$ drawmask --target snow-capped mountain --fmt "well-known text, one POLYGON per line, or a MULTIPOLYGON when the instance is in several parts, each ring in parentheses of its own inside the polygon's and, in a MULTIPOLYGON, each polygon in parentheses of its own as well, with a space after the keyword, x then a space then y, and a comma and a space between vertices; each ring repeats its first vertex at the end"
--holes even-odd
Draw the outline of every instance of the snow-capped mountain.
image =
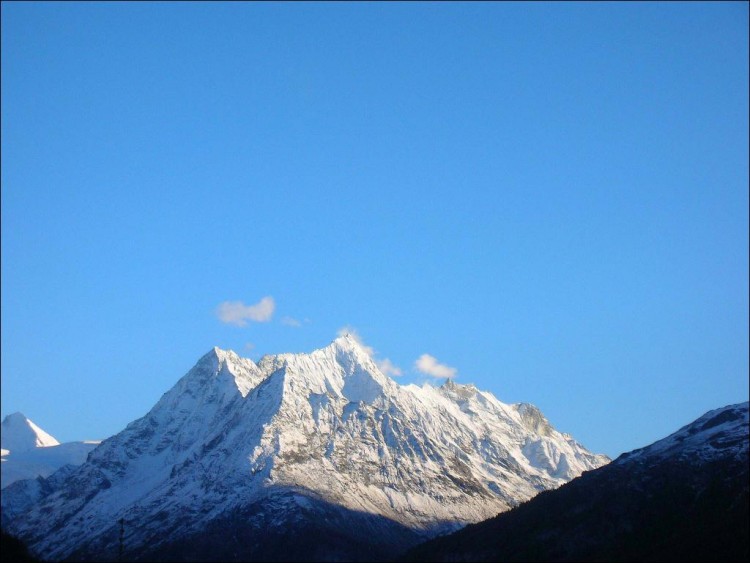
POLYGON ((16 412, 5 417, 1 425, 0 441, 2 449, 16 452, 34 449, 34 448, 54 446, 60 444, 57 440, 39 427, 20 412, 16 412))
POLYGON ((2 453, 0 469, 0 488, 4 488, 17 481, 39 477, 46 477, 66 464, 79 465, 85 461, 88 454, 99 442, 95 441, 85 441, 61 443, 22 414, 17 412, 7 416, 2 423, 2 453))
POLYGON ((319 543, 327 533, 334 553, 299 552, 305 558, 373 558, 376 547, 384 557, 424 538, 484 519, 610 461, 604 456, 590 453, 567 434, 558 433, 533 405, 507 405, 470 385, 401 386, 381 372, 365 350, 348 334, 311 353, 265 356, 257 363, 214 347, 147 414, 93 450, 87 462, 56 484, 41 501, 12 520, 9 530, 24 539, 38 556, 54 559, 115 558, 118 552, 119 520, 124 524, 124 548, 131 557, 153 557, 158 553, 204 559, 290 558, 290 551, 269 553, 258 546, 274 534, 296 528, 296 547, 304 546, 305 533, 319 543), (231 529, 232 541, 216 535, 231 529), (345 546, 367 547, 356 553, 345 546))
POLYGON ((710 411, 671 435, 647 447, 624 454, 608 465, 592 471, 555 490, 542 493, 523 505, 479 524, 471 525, 453 534, 434 539, 412 550, 403 560, 411 561, 745 561, 750 554, 749 521, 750 510, 749 409, 746 402, 710 411))
POLYGON ((619 456, 615 463, 619 465, 634 463, 650 465, 665 460, 686 460, 695 465, 718 459, 731 458, 741 461, 748 461, 750 410, 747 402, 728 406, 710 411, 671 435, 648 446, 619 456))

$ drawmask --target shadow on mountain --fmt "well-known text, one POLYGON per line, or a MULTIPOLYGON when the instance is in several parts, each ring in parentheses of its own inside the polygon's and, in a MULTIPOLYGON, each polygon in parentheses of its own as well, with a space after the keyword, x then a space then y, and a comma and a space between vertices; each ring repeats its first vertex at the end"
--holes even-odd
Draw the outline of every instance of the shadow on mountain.
POLYGON ((26 545, 19 539, 14 536, 9 534, 4 531, 0 531, 0 552, 2 555, 4 561, 10 561, 16 563, 40 563, 40 560, 34 558, 30 555, 26 545))
POLYGON ((669 459, 650 464, 635 461, 609 465, 587 473, 554 491, 546 491, 516 508, 489 520, 469 526, 453 534, 437 538, 410 550, 404 557, 404 561, 745 561, 749 554, 748 531, 749 527, 748 462, 746 454, 744 459, 720 459, 700 464, 693 459, 669 459))
MULTIPOLYGON (((122 561, 156 561, 171 562, 204 561, 374 561, 392 560, 409 548, 425 540, 427 536, 382 516, 345 508, 317 498, 312 491, 279 489, 263 499, 220 516, 210 522, 200 531, 186 533, 178 529, 189 524, 190 514, 176 521, 169 517, 169 525, 151 537, 145 546, 129 549, 127 545, 127 529, 124 536, 122 561), (161 542, 160 537, 170 537, 175 532, 182 537, 179 541, 161 542)), ((67 561, 117 561, 119 549, 116 537, 120 529, 115 525, 101 537, 101 542, 83 545, 68 556, 67 561)))

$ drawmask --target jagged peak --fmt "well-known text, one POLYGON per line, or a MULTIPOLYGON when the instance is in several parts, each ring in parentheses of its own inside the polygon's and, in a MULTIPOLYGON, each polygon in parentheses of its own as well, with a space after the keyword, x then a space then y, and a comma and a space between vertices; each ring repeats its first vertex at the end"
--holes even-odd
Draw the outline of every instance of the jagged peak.
POLYGON ((322 390, 329 390, 353 402, 362 402, 370 403, 388 389, 393 390, 398 385, 381 372, 372 358, 372 350, 362 343, 355 334, 345 333, 337 337, 326 346, 308 353, 268 355, 263 356, 258 363, 258 369, 267 376, 283 368, 286 374, 296 382, 292 387, 296 389, 309 389, 318 394, 322 390), (339 369, 331 369, 335 364, 339 369))
POLYGON ((199 358, 195 365, 196 367, 201 366, 218 366, 224 358, 226 352, 220 348, 215 346, 199 358))
POLYGON ((446 395, 459 399, 468 399, 475 396, 477 394, 478 390, 474 384, 457 384, 452 378, 448 378, 440 387, 441 392, 446 395))
POLYGON ((228 359, 241 359, 240 356, 230 349, 223 349, 217 346, 213 346, 211 350, 204 354, 199 361, 206 359, 215 360, 220 363, 225 361, 228 359))
POLYGON ((338 343, 342 345, 359 345, 358 341, 351 332, 344 332, 338 335, 331 343, 338 343))
POLYGON ((336 352, 338 351, 362 354, 366 357, 370 357, 370 352, 355 336, 350 333, 345 333, 338 336, 330 342, 327 346, 316 349, 310 352, 302 352, 296 353, 290 352, 274 354, 265 354, 256 362, 259 366, 283 363, 286 360, 329 352, 336 352))
POLYGON ((232 380, 244 398, 250 389, 256 385, 263 376, 258 366, 250 359, 241 357, 232 350, 225 350, 217 346, 215 346, 201 357, 194 366, 178 383, 183 389, 185 385, 204 385, 208 382, 212 382, 232 380), (220 376, 226 374, 225 378, 220 376))
POLYGON ((363 354, 367 357, 370 357, 372 350, 367 348, 354 334, 346 332, 340 335, 331 342, 328 347, 343 351, 356 353, 359 354, 363 354))
POLYGON ((441 387, 452 390, 459 389, 471 389, 475 390, 477 389, 475 385, 471 383, 463 384, 456 383, 453 378, 447 378, 445 382, 441 386, 441 387))
POLYGON ((252 359, 241 356, 231 349, 223 349, 218 346, 215 346, 201 357, 195 365, 213 364, 216 368, 220 368, 222 364, 230 363, 235 364, 257 365, 252 359))

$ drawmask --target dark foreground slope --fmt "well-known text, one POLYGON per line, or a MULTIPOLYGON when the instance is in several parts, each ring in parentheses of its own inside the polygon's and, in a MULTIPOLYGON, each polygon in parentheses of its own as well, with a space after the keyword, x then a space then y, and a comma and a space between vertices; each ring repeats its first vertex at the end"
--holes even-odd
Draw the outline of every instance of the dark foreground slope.
POLYGON ((749 555, 748 438, 748 402, 712 411, 670 436, 646 448, 625 454, 609 465, 589 472, 556 490, 545 492, 507 513, 418 546, 407 553, 406 561, 745 561, 749 555))
MULTIPOLYGON (((127 542, 128 526, 138 526, 137 522, 125 525, 122 560, 149 562, 272 562, 297 561, 304 562, 327 561, 388 561, 426 538, 400 524, 378 515, 350 510, 298 492, 287 491, 273 494, 257 502, 224 514, 200 530, 180 533, 180 540, 159 542, 158 531, 148 542, 131 545, 127 542)), ((105 550, 99 541, 85 541, 67 557, 65 561, 120 561, 117 550, 105 550)), ((175 535, 176 530, 188 524, 190 518, 186 515, 184 521, 166 522, 163 534, 170 536, 175 535)), ((114 545, 119 531, 116 525, 110 531, 114 545)))
POLYGON ((2 555, 4 561, 10 561, 14 563, 40 563, 40 560, 33 558, 29 553, 26 545, 20 540, 14 536, 8 534, 4 531, 0 531, 0 552, 2 555))

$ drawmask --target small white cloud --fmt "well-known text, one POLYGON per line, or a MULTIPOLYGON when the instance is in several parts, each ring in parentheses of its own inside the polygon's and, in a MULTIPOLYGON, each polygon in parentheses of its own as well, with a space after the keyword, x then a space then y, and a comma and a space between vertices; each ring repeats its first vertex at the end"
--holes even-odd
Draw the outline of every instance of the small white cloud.
POLYGON ((375 352, 373 348, 365 344, 360 336, 356 330, 352 326, 347 325, 338 330, 337 336, 342 337, 340 336, 350 335, 363 349, 370 357, 374 356, 375 352))
POLYGON ((221 322, 241 327, 246 325, 248 320, 255 322, 268 322, 272 317, 275 307, 275 301, 270 295, 262 298, 259 302, 253 305, 246 305, 240 301, 227 301, 223 302, 217 307, 216 312, 217 316, 221 322))
POLYGON ((244 348, 246 351, 250 351, 254 349, 255 348, 255 344, 251 342, 247 342, 244 346, 244 348))
POLYGON ((458 369, 439 363, 436 358, 428 354, 422 354, 415 362, 415 368, 422 373, 438 378, 447 378, 454 377, 458 369))
POLYGON ((302 321, 300 321, 294 318, 287 316, 281 318, 281 323, 287 326, 296 327, 301 327, 302 325, 302 321))
POLYGON ((388 376, 401 376, 403 372, 399 367, 395 365, 387 358, 380 361, 375 362, 382 373, 388 376))

